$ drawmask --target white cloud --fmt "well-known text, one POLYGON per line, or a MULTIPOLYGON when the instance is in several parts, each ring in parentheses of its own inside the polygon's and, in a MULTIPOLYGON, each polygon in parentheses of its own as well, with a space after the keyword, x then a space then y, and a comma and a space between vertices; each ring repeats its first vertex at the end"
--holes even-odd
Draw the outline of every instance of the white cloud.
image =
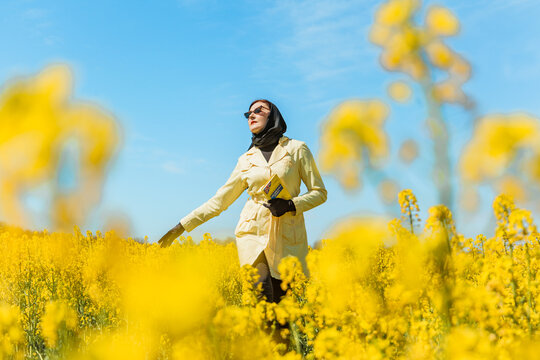
POLYGON ((318 1, 280 1, 274 12, 278 12, 279 16, 283 16, 290 32, 277 45, 279 50, 293 62, 306 78, 314 80, 332 76, 337 72, 350 71, 361 62, 362 57, 369 55, 364 46, 367 35, 369 24, 360 21, 371 20, 371 14, 367 10, 369 2, 364 0, 356 1, 316 0, 318 1))
POLYGON ((162 163, 162 169, 169 173, 178 174, 180 174, 184 172, 182 168, 175 162, 171 161, 167 161, 167 162, 162 163))
POLYGON ((51 46, 57 44, 61 42, 61 38, 57 36, 45 36, 43 39, 45 45, 51 46))
POLYGON ((20 16, 25 25, 26 31, 33 37, 41 40, 46 46, 52 46, 61 43, 62 39, 60 36, 52 34, 53 24, 49 10, 41 8, 32 7, 23 10, 20 16))
POLYGON ((23 13, 23 18, 33 20, 42 19, 46 18, 47 14, 48 14, 47 10, 39 8, 28 8, 30 9, 26 9, 23 13))
MULTIPOLYGON (((268 44, 265 40, 261 58, 252 75, 262 81, 276 81, 272 79, 266 79, 268 74, 282 68, 290 69, 300 77, 300 83, 307 83, 310 94, 305 94, 311 98, 324 97, 321 91, 323 82, 352 74, 368 73, 376 62, 372 46, 367 39, 368 29, 372 22, 372 11, 377 4, 366 0, 347 1, 343 0, 324 0, 300 1, 278 0, 275 6, 269 9, 261 18, 263 22, 258 25, 272 27, 272 36, 278 38, 268 44)), ((283 88, 293 86, 295 79, 291 79, 288 83, 278 84, 283 88)))
POLYGON ((150 171, 162 170, 168 173, 175 174, 182 174, 189 173, 193 171, 201 171, 201 168, 206 170, 209 165, 209 161, 204 158, 190 156, 186 154, 182 154, 177 151, 174 151, 162 145, 161 142, 150 136, 141 132, 134 130, 128 130, 126 137, 126 142, 122 150, 126 157, 126 161, 132 166, 150 171))

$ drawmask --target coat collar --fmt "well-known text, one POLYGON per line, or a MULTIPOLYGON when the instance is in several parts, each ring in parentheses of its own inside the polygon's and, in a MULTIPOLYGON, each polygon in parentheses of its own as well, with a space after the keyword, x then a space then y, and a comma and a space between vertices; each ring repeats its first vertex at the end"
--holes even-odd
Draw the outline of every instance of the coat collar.
POLYGON ((289 138, 285 136, 283 136, 279 139, 278 143, 272 153, 270 158, 268 162, 266 160, 260 149, 255 146, 248 150, 246 154, 250 162, 255 165, 264 167, 273 165, 275 163, 280 160, 288 154, 288 152, 285 146, 288 142, 289 138))

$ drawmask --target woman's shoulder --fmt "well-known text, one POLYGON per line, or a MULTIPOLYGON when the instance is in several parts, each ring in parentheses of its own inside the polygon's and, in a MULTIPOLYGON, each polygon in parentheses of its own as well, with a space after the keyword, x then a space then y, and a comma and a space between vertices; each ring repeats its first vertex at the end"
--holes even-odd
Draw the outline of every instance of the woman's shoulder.
POLYGON ((283 139, 282 144, 291 155, 294 154, 298 153, 302 151, 309 150, 306 143, 303 141, 286 137, 285 136, 281 139, 283 139))

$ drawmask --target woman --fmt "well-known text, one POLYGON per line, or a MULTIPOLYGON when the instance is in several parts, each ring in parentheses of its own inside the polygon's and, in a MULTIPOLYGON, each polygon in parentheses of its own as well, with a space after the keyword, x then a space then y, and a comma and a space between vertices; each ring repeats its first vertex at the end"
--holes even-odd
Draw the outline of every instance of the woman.
POLYGON ((263 294, 269 302, 279 302, 283 294, 278 266, 283 257, 290 255, 298 257, 303 267, 304 273, 309 276, 305 258, 308 252, 308 245, 303 213, 326 201, 327 193, 311 152, 304 142, 291 139, 283 135, 287 126, 278 108, 268 100, 261 99, 253 101, 245 115, 249 122, 249 128, 252 133, 252 142, 247 151, 239 157, 235 168, 227 181, 211 199, 180 220, 181 221, 158 241, 162 247, 168 246, 185 230, 190 231, 224 211, 247 189, 250 196, 241 212, 235 233, 240 265, 249 264, 257 268, 263 287, 263 294), (275 174, 279 176, 293 199, 287 200, 277 198, 266 201, 260 188, 275 174), (308 191, 300 196, 301 180, 306 186, 308 191))

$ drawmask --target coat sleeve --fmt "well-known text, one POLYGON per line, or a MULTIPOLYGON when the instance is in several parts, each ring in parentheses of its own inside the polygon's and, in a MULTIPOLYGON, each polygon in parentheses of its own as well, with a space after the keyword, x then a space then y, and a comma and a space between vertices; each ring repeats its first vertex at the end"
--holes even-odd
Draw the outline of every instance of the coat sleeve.
POLYGON ((304 142, 299 149, 300 173, 301 179, 307 187, 307 192, 292 199, 296 208, 296 212, 295 215, 309 210, 325 202, 327 198, 327 191, 324 185, 313 156, 311 152, 304 142))
POLYGON ((239 159, 234 170, 225 184, 217 190, 216 194, 206 202, 194 210, 189 214, 180 220, 181 223, 185 230, 189 232, 210 219, 218 215, 229 207, 242 193, 247 187, 247 183, 241 178, 241 160, 239 159))

